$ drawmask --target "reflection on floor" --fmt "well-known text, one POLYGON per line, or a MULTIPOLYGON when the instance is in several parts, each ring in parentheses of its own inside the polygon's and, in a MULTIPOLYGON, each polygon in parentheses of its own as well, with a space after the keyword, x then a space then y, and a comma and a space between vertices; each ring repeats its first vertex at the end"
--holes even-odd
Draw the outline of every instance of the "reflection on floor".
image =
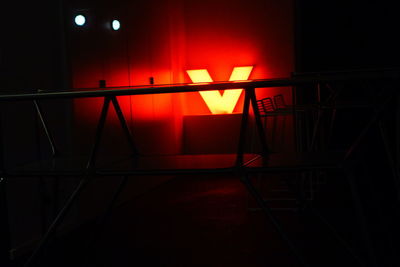
MULTIPOLYGON (((240 181, 233 177, 196 176, 173 179, 134 200, 129 201, 116 208, 101 234, 96 233, 96 239, 91 250, 85 250, 85 244, 93 225, 88 226, 74 234, 56 241, 54 245, 48 249, 46 266, 298 266, 297 262, 271 224, 260 211, 251 211, 254 204, 240 181)), ((332 241, 332 237, 323 233, 317 223, 306 219, 298 212, 278 209, 275 213, 312 266, 337 266, 345 261, 351 266, 353 260, 346 256, 346 252, 332 241)))

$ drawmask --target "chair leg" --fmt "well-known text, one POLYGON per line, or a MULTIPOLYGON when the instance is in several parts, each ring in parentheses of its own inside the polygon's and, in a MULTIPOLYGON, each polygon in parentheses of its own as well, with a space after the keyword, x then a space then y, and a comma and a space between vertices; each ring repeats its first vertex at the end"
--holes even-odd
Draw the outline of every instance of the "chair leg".
POLYGON ((271 143, 273 147, 273 151, 276 151, 277 150, 276 145, 276 139, 277 123, 277 116, 272 116, 272 126, 273 124, 271 131, 271 143))
POLYGON ((323 115, 322 110, 318 110, 316 122, 314 124, 312 134, 310 147, 308 148, 310 151, 314 151, 313 150, 317 148, 315 148, 317 140, 318 132, 320 128, 322 117, 323 115))
POLYGON ((280 137, 279 143, 280 149, 281 150, 285 149, 284 148, 285 141, 286 127, 286 119, 287 115, 283 115, 281 121, 282 119, 282 126, 280 132, 281 132, 280 137))
POLYGON ((263 211, 266 216, 271 222, 286 244, 302 266, 309 266, 305 261, 299 250, 288 236, 277 219, 272 213, 270 208, 264 200, 260 193, 257 190, 252 183, 247 174, 243 174, 241 177, 241 181, 252 196, 253 196, 257 203, 263 211))

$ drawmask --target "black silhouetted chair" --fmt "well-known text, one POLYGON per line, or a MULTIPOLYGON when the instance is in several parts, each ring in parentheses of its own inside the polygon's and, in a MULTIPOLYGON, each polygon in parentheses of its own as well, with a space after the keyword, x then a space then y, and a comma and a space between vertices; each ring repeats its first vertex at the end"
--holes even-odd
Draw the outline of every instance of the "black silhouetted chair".
POLYGON ((267 116, 272 115, 273 112, 275 112, 275 108, 272 99, 269 97, 268 97, 258 100, 257 101, 258 108, 261 116, 263 117, 267 116))
MULTIPOLYGON (((296 112, 300 112, 306 110, 307 106, 299 106, 287 105, 283 95, 279 94, 274 96, 273 99, 269 97, 257 100, 258 108, 261 116, 264 120, 264 126, 266 130, 268 142, 273 149, 273 153, 277 153, 281 152, 287 133, 286 117, 292 115, 296 112), (267 122, 272 119, 272 124, 267 122)), ((257 186, 264 195, 271 195, 267 197, 264 200, 278 204, 279 202, 279 207, 274 207, 275 210, 298 210, 298 201, 292 195, 288 187, 287 181, 282 184, 283 180, 277 177, 277 179, 268 179, 269 181, 273 180, 276 182, 272 185, 264 184, 264 180, 260 176, 257 180, 257 186)), ((297 186, 302 186, 308 188, 307 195, 312 196, 314 185, 312 184, 314 180, 312 176, 309 177, 303 174, 301 180, 297 186), (309 187, 304 185, 310 183, 309 187)), ((258 208, 254 208, 250 203, 249 208, 251 210, 258 210, 258 208)), ((301 117, 293 116, 294 120, 301 117)), ((308 107, 313 109, 315 108, 309 105, 308 107)))
POLYGON ((293 115, 293 110, 288 107, 284 103, 283 95, 279 95, 283 98, 279 98, 278 106, 274 96, 274 102, 271 97, 267 97, 256 101, 257 103, 261 118, 264 118, 264 127, 267 133, 269 141, 269 144, 271 144, 272 150, 276 150, 280 148, 284 141, 284 134, 286 130, 286 115, 293 115), (272 124, 270 128, 268 123, 269 117, 272 121, 272 124), (278 134, 278 122, 280 121, 281 127, 278 134), (276 140, 276 136, 280 136, 280 141, 276 140), (277 119, 281 117, 283 119, 277 119))

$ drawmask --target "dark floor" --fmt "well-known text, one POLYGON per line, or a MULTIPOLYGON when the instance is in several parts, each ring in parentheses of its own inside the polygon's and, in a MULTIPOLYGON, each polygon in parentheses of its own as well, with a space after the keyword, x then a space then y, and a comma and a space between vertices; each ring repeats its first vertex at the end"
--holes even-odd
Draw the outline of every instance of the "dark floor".
MULTIPOLYGON (((300 266, 295 258, 274 228, 261 211, 255 209, 255 204, 240 181, 231 177, 197 176, 173 179, 134 200, 129 201, 115 209, 108 223, 101 234, 96 234, 96 239, 90 253, 84 248, 87 242, 90 225, 76 233, 60 240, 48 250, 46 260, 39 266, 255 266, 300 266)), ((299 212, 288 210, 274 210, 274 212, 307 261, 313 266, 358 266, 355 262, 330 234, 326 233, 317 221, 299 212)), ((275 207, 283 207, 279 202, 270 204, 275 207)), ((290 203, 284 207, 296 206, 290 203)))

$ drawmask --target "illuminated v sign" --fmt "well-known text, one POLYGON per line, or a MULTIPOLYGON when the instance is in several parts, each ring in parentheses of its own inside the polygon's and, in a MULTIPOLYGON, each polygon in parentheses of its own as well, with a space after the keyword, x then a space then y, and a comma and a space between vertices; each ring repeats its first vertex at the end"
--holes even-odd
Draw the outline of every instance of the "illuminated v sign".
MULTIPOLYGON (((243 90, 244 89, 232 89, 228 90, 224 90, 222 96, 218 90, 206 91, 201 91, 199 92, 210 110, 212 114, 221 114, 232 113, 234 109, 243 90)), ((199 69, 197 70, 186 70, 189 76, 193 83, 206 82, 214 82, 206 69, 199 69)), ((247 80, 254 66, 246 66, 244 67, 235 67, 232 72, 229 81, 236 81, 247 80)))

